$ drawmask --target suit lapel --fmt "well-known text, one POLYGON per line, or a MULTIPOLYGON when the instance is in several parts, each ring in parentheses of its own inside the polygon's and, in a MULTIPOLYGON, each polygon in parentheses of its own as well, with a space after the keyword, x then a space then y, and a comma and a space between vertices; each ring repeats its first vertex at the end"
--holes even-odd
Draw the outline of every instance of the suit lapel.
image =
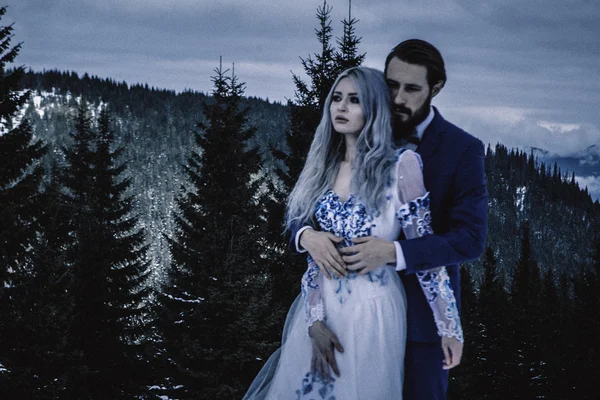
POLYGON ((445 121, 434 106, 434 111, 435 115, 432 121, 426 129, 421 142, 416 151, 421 157, 424 165, 427 166, 429 159, 433 156, 440 145, 442 143, 445 132, 445 121))

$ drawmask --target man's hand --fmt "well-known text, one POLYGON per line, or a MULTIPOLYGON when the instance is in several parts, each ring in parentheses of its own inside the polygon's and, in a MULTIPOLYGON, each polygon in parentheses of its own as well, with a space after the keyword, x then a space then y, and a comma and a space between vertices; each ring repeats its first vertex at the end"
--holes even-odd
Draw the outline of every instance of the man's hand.
POLYGON ((444 361, 443 369, 448 370, 454 367, 459 365, 461 360, 463 349, 464 344, 459 341, 455 337, 450 338, 448 337, 442 336, 442 348, 445 356, 444 361))
POLYGON ((331 280, 332 273, 341 278, 347 275, 346 267, 338 250, 335 245, 343 241, 343 237, 339 237, 327 232, 323 232, 312 229, 307 229, 301 233, 299 240, 300 246, 307 250, 310 255, 325 275, 331 280))
POLYGON ((321 377, 330 377, 328 363, 336 374, 339 378, 340 374, 335 358, 334 350, 338 350, 340 352, 345 352, 337 337, 322 321, 316 321, 309 329, 309 335, 312 339, 313 346, 312 364, 311 368, 313 373, 317 370, 321 377))
POLYGON ((367 236, 358 238, 352 239, 354 245, 343 248, 339 251, 343 254, 342 260, 348 265, 348 270, 359 271, 359 274, 365 274, 377 267, 384 264, 391 263, 396 263, 396 251, 393 242, 372 236, 367 236))

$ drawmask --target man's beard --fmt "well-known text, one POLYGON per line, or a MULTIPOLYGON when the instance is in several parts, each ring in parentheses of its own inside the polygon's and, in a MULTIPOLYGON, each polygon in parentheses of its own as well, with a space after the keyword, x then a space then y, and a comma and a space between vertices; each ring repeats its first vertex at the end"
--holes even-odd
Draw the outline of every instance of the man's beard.
POLYGON ((397 141, 400 138, 409 136, 419 124, 425 120, 429 114, 431 105, 432 96, 431 92, 421 107, 416 110, 414 114, 412 114, 411 110, 403 106, 397 106, 393 105, 392 109, 394 117, 394 136, 397 141), (399 111, 409 116, 407 120, 403 121, 401 116, 397 115, 399 111))

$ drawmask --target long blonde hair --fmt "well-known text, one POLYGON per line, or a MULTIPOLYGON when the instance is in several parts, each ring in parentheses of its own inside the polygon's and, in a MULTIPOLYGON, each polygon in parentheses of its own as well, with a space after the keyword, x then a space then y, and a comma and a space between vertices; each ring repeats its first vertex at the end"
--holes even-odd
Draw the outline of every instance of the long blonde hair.
POLYGON ((308 223, 314 226, 314 213, 317 202, 333 185, 341 163, 344 159, 345 145, 343 135, 334 131, 331 120, 330 107, 334 90, 342 78, 349 78, 354 84, 365 119, 365 125, 359 135, 357 142, 356 154, 352 169, 351 191, 360 198, 370 212, 376 213, 385 202, 384 189, 390 181, 394 150, 392 135, 392 121, 388 89, 381 71, 366 67, 354 67, 345 71, 338 76, 325 101, 323 116, 317 128, 303 169, 297 182, 288 199, 286 214, 286 230, 292 230, 308 223))

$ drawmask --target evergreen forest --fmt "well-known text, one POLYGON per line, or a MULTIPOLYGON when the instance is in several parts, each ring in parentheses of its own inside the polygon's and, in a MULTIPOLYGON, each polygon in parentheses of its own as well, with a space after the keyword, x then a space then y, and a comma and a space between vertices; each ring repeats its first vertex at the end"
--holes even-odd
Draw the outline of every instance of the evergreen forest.
MULTIPOLYGON (((296 89, 286 104, 245 96, 245 84, 225 62, 215 62, 211 93, 178 92, 65 71, 33 71, 18 65, 19 44, 11 43, 14 26, 1 24, 7 8, 0 8, 0 399, 241 399, 264 362, 278 348, 287 311, 298 294, 307 259, 288 249, 289 238, 283 232, 285 202, 302 168, 329 89, 339 72, 362 63, 366 54, 360 52, 359 21, 351 15, 334 25, 326 0, 316 13, 315 52, 301 58, 298 67, 307 78, 291 74, 296 89)), ((576 183, 574 174, 517 149, 490 142, 485 161, 489 206, 487 248, 479 260, 462 265, 462 318, 466 342, 461 366, 451 371, 448 399, 596 399, 600 390, 600 318, 600 203, 576 183)))

